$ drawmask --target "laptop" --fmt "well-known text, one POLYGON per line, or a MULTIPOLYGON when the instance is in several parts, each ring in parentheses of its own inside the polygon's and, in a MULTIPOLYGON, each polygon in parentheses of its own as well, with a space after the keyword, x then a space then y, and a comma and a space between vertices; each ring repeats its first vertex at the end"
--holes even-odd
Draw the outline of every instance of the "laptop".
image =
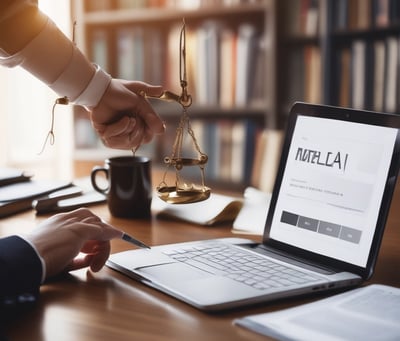
POLYGON ((204 311, 218 311, 328 290, 353 287, 372 277, 400 165, 400 116, 388 114, 296 102, 290 110, 281 157, 261 243, 242 238, 226 238, 153 246, 151 250, 139 249, 112 254, 107 262, 107 266, 204 311))

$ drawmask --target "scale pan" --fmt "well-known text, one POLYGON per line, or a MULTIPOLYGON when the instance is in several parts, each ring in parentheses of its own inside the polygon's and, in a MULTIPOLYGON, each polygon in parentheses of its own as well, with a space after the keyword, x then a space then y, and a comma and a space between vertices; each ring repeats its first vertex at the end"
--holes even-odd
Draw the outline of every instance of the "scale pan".
POLYGON ((184 204, 193 203, 205 200, 209 198, 211 190, 207 187, 195 188, 190 188, 186 189, 178 188, 174 186, 166 186, 164 187, 158 187, 157 191, 159 198, 168 203, 173 204, 184 204))

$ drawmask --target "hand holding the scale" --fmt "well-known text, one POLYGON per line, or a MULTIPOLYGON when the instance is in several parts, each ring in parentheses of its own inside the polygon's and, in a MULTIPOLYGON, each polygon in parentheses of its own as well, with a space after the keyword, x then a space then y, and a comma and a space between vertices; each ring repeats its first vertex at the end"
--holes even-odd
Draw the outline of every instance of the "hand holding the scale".
POLYGON ((112 79, 110 84, 100 101, 98 105, 91 110, 90 116, 93 126, 107 147, 122 149, 136 149, 140 144, 149 142, 155 135, 164 133, 165 125, 146 99, 139 93, 145 93, 150 96, 159 97, 163 92, 162 86, 154 86, 143 82, 135 81, 128 81, 117 79, 112 79))

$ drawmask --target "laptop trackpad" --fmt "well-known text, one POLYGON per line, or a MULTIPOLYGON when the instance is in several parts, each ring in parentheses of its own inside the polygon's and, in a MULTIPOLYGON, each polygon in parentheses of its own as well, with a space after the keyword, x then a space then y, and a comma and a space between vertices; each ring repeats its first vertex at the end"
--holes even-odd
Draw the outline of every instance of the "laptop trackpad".
MULTIPOLYGON (((168 264, 153 265, 140 268, 135 268, 136 272, 147 274, 153 278, 163 278, 163 282, 177 282, 197 279, 202 278, 206 278, 212 276, 210 273, 195 268, 182 263, 166 263, 168 264)), ((143 277, 148 277, 147 275, 143 277)))

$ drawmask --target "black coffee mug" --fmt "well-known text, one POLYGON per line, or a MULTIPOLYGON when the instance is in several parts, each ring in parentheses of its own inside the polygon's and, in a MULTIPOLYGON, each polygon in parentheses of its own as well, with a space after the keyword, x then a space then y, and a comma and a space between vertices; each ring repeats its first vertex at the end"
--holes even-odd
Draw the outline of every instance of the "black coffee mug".
POLYGON ((98 166, 94 167, 91 173, 91 181, 93 188, 97 191, 106 195, 108 207, 112 215, 116 217, 129 218, 149 218, 151 214, 152 188, 151 177, 151 159, 141 156, 122 156, 107 159, 104 166, 98 166), (96 175, 101 172, 104 173, 108 182, 108 186, 104 188, 99 187, 96 181, 96 175))

